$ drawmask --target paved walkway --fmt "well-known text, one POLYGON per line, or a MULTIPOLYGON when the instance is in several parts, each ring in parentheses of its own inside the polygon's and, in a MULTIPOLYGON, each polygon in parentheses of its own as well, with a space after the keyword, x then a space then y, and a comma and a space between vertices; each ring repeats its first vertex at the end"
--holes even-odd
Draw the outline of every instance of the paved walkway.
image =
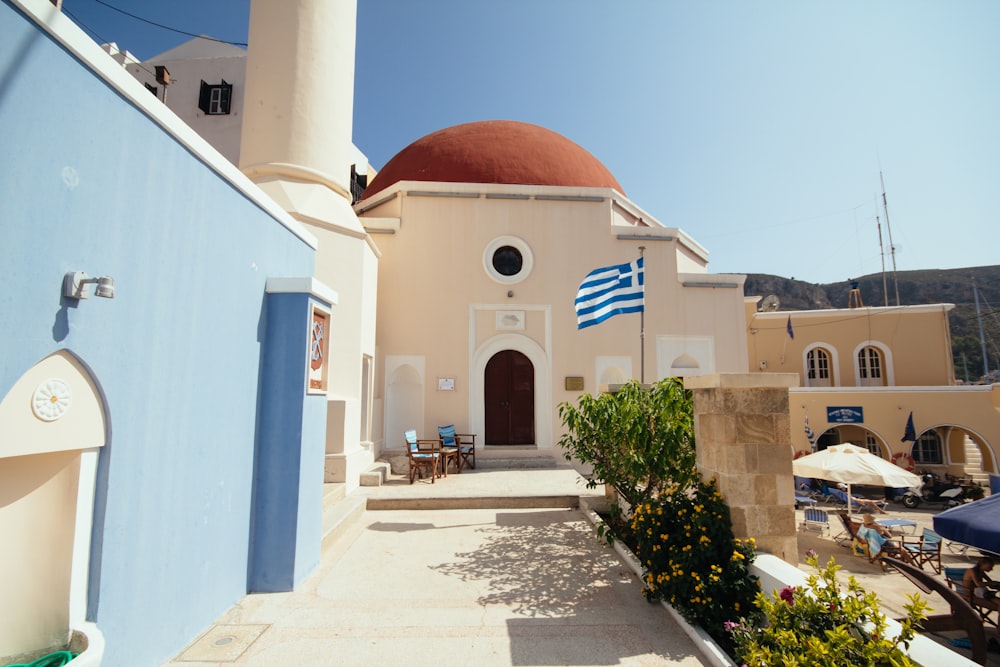
MULTIPOLYGON (((370 510, 327 549, 317 570, 294 593, 248 595, 169 664, 186 667, 214 665, 437 665, 704 665, 698 649, 662 606, 645 603, 636 577, 611 549, 595 538, 592 527, 579 510, 565 507, 370 510)), ((459 508, 482 496, 524 505, 525 499, 591 494, 573 470, 481 470, 412 485, 394 478, 387 486, 362 489, 362 494, 375 499, 418 502, 448 496, 459 508)))

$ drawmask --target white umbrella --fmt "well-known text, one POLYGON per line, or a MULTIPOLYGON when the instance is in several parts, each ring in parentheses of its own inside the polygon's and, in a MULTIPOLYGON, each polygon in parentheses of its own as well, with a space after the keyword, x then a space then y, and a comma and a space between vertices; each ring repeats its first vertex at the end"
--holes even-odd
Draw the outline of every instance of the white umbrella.
POLYGON ((907 487, 918 486, 922 481, 918 475, 909 472, 893 463, 873 454, 867 449, 851 444, 841 444, 828 447, 824 450, 796 459, 792 461, 793 473, 799 476, 842 482, 848 485, 847 494, 850 501, 852 484, 872 485, 892 487, 907 487))

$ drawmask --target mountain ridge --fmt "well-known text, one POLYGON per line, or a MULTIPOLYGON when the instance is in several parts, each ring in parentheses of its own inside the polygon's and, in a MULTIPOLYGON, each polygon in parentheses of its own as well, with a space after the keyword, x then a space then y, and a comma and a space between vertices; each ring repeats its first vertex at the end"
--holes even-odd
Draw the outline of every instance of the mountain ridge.
POLYGON ((747 274, 744 290, 745 296, 765 296, 773 294, 780 300, 779 311, 809 310, 847 307, 852 281, 857 281, 864 306, 895 306, 897 287, 900 305, 919 305, 935 303, 949 303, 955 306, 949 315, 955 371, 959 379, 970 382, 978 381, 983 374, 982 346, 974 294, 972 287, 974 279, 978 294, 991 376, 1000 366, 1000 265, 962 268, 897 271, 894 280, 891 273, 885 273, 884 290, 882 273, 857 277, 851 280, 825 284, 813 283, 767 274, 747 274))

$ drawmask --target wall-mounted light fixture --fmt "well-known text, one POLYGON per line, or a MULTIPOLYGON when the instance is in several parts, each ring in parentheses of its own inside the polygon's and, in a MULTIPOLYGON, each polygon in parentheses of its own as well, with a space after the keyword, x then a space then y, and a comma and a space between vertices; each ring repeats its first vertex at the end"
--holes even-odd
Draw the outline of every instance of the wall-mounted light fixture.
POLYGON ((64 276, 63 287, 63 296, 68 298, 81 299, 89 298, 84 285, 91 284, 95 284, 94 295, 106 298, 114 298, 115 294, 115 288, 114 279, 109 276, 91 278, 84 272, 69 272, 64 276))

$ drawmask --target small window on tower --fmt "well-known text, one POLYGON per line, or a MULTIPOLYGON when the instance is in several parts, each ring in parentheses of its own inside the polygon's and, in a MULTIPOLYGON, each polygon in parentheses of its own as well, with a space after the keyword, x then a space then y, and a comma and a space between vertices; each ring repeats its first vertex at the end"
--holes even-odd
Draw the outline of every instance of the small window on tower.
POLYGON ((209 84, 202 80, 201 84, 199 100, 199 107, 206 115, 226 115, 230 113, 232 90, 233 86, 223 80, 218 84, 209 84))

